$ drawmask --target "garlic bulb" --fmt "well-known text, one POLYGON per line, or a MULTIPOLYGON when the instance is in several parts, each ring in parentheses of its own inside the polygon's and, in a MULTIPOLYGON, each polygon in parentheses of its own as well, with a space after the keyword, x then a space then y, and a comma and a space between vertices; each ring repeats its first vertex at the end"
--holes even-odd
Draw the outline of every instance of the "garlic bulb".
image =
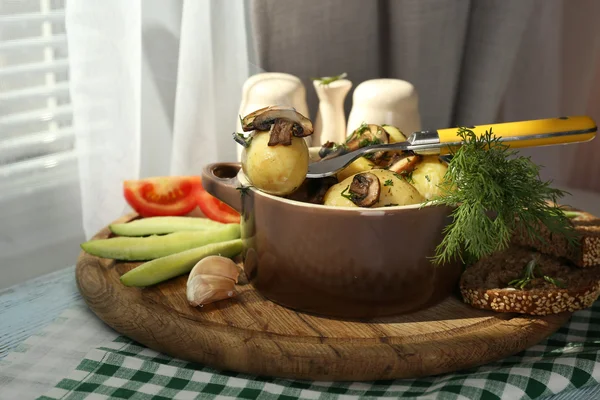
POLYGON ((229 258, 218 256, 209 256, 198 262, 190 272, 187 283, 187 298, 189 303, 193 306, 203 305, 235 296, 235 283, 237 283, 239 272, 237 265, 229 258))

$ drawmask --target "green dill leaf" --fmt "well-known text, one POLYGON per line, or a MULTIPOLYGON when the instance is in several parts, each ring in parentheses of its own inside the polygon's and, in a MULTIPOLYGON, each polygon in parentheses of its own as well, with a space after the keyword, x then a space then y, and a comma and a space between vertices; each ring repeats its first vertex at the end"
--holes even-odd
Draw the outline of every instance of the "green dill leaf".
POLYGON ((329 77, 311 78, 311 80, 315 81, 319 81, 321 85, 327 85, 335 81, 346 78, 347 77, 347 73, 343 73, 335 76, 329 77))
POLYGON ((354 195, 350 192, 349 191, 349 186, 350 188, 349 184, 341 193, 341 196, 353 202, 354 200, 354 195))
POLYGON ((390 179, 389 179, 384 182, 384 186, 393 186, 393 181, 390 179))
POLYGON ((363 135, 366 130, 369 130, 369 126, 364 122, 355 130, 355 134, 357 138, 363 135))
POLYGON ((241 197, 244 197, 248 192, 252 186, 245 186, 241 185, 243 186, 236 187, 236 191, 237 189, 240 193, 241 197))
POLYGON ((425 180, 426 178, 427 182, 430 182, 431 181, 429 175, 425 175, 425 180))
POLYGON ((548 282, 560 288, 564 288, 566 287, 564 284, 557 280, 548 276, 544 275, 543 278, 548 282))
POLYGON ((246 136, 242 133, 233 132, 233 136, 234 140, 239 144, 246 148, 248 148, 250 145, 253 138, 251 134, 246 136))
POLYGON ((573 211, 563 211, 563 214, 568 218, 576 218, 582 215, 582 213, 581 212, 573 211))
POLYGON ((539 167, 528 157, 519 156, 516 151, 511 150, 494 135, 491 129, 479 137, 471 129, 460 127, 457 135, 462 138, 463 143, 458 149, 454 150, 442 183, 438 184, 441 194, 425 202, 424 205, 445 205, 454 208, 452 215, 452 222, 443 229, 444 238, 437 247, 434 263, 441 264, 457 259, 479 259, 500 250, 507 248, 514 233, 518 230, 533 239, 542 239, 539 230, 540 225, 545 225, 551 233, 564 236, 570 245, 577 245, 576 232, 561 209, 555 205, 565 192, 550 187, 550 182, 542 181, 539 176, 539 167))

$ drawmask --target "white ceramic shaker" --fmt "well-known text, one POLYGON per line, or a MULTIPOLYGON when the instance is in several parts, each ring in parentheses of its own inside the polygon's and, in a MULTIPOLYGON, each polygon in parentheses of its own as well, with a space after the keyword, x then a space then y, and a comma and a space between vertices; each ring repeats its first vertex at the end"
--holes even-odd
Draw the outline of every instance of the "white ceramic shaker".
MULTIPOLYGON (((301 114, 310 119, 306 98, 306 91, 305 87, 300 79, 293 75, 285 73, 261 73, 249 77, 243 85, 242 98, 238 114, 242 117, 261 108, 274 105, 287 106, 293 107, 301 114)), ((240 161, 243 150, 243 146, 237 146, 237 153, 238 161, 240 161)), ((237 123, 236 132, 242 132, 241 123, 236 115, 237 123)), ((311 136, 305 138, 309 147, 311 143, 311 136)))
POLYGON ((365 81, 358 85, 353 94, 353 102, 347 125, 346 134, 350 134, 363 123, 381 125, 386 124, 398 127, 406 136, 415 131, 421 130, 421 120, 419 110, 418 95, 413 85, 409 82, 397 79, 375 79, 365 81))
POLYGON ((346 79, 340 79, 324 85, 320 80, 313 80, 314 87, 319 100, 319 106, 316 118, 312 143, 313 146, 320 146, 329 141, 337 143, 341 143, 345 141, 346 135, 346 121, 344 107, 344 102, 346 97, 352 86, 352 82, 346 79))

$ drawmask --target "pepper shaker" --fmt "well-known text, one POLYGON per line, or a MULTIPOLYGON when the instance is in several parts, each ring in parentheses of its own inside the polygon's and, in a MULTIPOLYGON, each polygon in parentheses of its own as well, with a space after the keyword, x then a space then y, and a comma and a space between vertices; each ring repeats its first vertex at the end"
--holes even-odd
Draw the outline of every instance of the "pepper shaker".
POLYGON ((389 79, 374 79, 365 81, 358 85, 353 94, 353 102, 351 111, 349 115, 346 132, 347 136, 363 123, 382 125, 386 124, 395 126, 407 135, 415 131, 421 130, 421 121, 418 102, 418 95, 413 85, 409 82, 398 79, 389 79))

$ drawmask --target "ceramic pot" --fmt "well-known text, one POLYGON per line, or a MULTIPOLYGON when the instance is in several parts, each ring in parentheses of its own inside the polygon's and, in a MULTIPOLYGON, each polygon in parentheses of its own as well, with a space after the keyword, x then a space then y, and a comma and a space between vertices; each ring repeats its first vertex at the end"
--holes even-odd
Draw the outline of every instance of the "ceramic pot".
POLYGON ((366 318, 410 312, 432 305, 446 298, 457 286, 461 268, 458 264, 434 266, 429 259, 442 239, 442 230, 449 221, 450 208, 439 206, 420 209, 420 205, 374 209, 342 208, 298 202, 260 192, 251 186, 239 191, 240 186, 250 186, 238 163, 209 164, 203 171, 203 184, 207 191, 240 212, 242 229, 244 268, 250 282, 258 291, 271 300, 289 308, 328 316, 348 318, 366 318))
POLYGON ((349 134, 363 123, 382 125, 386 124, 396 126, 408 137, 412 132, 421 130, 421 121, 419 109, 417 92, 411 83, 397 79, 374 79, 365 81, 358 85, 354 91, 352 108, 348 118, 346 133, 349 134))
MULTIPOLYGON (((274 105, 287 106, 293 107, 301 114, 310 119, 309 112, 306 100, 306 91, 305 87, 300 79, 293 75, 285 73, 263 73, 250 76, 243 85, 241 103, 239 109, 239 116, 244 116, 261 108, 274 105)), ((243 146, 237 146, 237 151, 238 161, 241 160, 241 155, 243 150, 243 146)), ((237 132, 242 132, 241 124, 238 116, 236 116, 237 132)), ((305 137, 307 145, 311 146, 311 137, 305 137)))
POLYGON ((346 136, 346 121, 344 107, 344 102, 346 97, 352 86, 352 82, 345 79, 341 79, 325 85, 318 81, 312 81, 319 100, 319 109, 316 117, 312 145, 315 146, 320 146, 329 141, 337 143, 344 143, 346 136))

